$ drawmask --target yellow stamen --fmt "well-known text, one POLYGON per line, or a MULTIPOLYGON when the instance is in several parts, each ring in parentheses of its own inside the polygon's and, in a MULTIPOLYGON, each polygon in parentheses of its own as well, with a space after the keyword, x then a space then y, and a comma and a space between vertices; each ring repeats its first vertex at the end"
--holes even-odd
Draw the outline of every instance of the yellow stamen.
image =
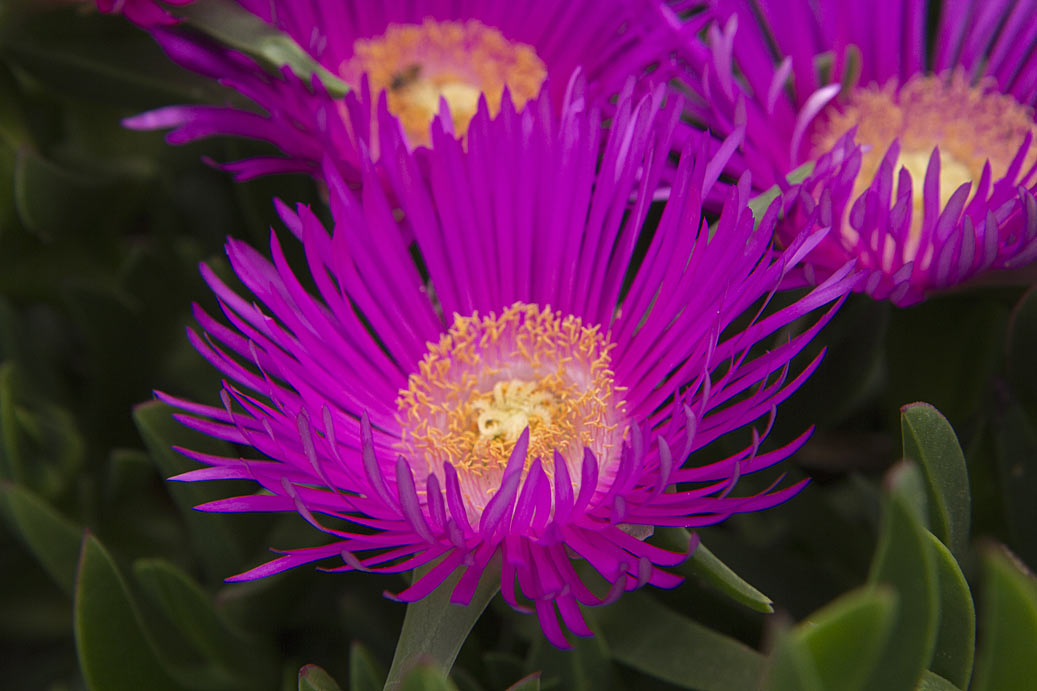
POLYGON ((397 448, 409 459, 416 475, 439 474, 445 461, 457 469, 465 497, 472 509, 481 510, 499 487, 499 480, 518 438, 527 427, 531 430, 525 468, 540 457, 550 478, 556 450, 564 456, 571 476, 578 478, 584 447, 590 447, 603 462, 623 436, 623 407, 610 365, 611 343, 596 327, 586 327, 580 319, 534 305, 516 303, 498 315, 455 317, 452 327, 428 351, 397 400, 399 421, 404 431, 397 448))
POLYGON ((499 31, 476 20, 439 22, 426 18, 422 24, 390 24, 383 36, 357 40, 353 47, 353 57, 340 68, 344 80, 355 86, 359 85, 361 75, 367 73, 373 94, 386 89, 389 108, 399 119, 411 145, 427 145, 429 141, 429 125, 440 108, 440 97, 449 104, 455 134, 462 137, 476 111, 480 94, 485 94, 491 115, 499 113, 504 86, 508 88, 517 109, 537 95, 546 77, 546 68, 531 46, 507 40, 499 31))
MULTIPOLYGON (((870 148, 863 154, 861 170, 855 183, 854 197, 859 196, 870 186, 888 148, 896 138, 900 143, 899 166, 909 172, 912 179, 913 209, 908 246, 904 248, 906 260, 912 259, 917 253, 924 211, 923 194, 925 175, 933 148, 940 147, 940 209, 960 185, 966 182, 978 183, 985 164, 989 160, 994 181, 1004 175, 1018 152, 1027 133, 1033 133, 1037 145, 1037 133, 1031 109, 986 83, 972 85, 960 72, 946 76, 916 76, 897 89, 895 82, 853 90, 846 102, 831 108, 815 130, 813 141, 815 155, 830 150, 841 136, 857 126, 856 140, 870 148)), ((1037 161, 1037 146, 1031 146, 1022 171, 1037 161)), ((852 228, 844 227, 844 233, 853 240, 857 235, 852 228)), ((894 182, 898 171, 894 168, 894 182)))

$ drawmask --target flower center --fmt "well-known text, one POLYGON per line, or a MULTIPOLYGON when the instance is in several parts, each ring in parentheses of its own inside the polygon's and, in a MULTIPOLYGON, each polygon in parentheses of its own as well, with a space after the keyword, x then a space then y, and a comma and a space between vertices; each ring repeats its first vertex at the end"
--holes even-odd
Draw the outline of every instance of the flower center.
POLYGON ((404 431, 397 448, 409 461, 417 479, 441 473, 444 461, 455 467, 468 508, 479 514, 496 491, 515 443, 528 426, 530 433, 525 469, 538 457, 549 477, 553 476, 555 450, 563 456, 572 481, 578 482, 585 447, 592 449, 603 471, 617 454, 624 430, 624 406, 610 366, 611 344, 596 326, 586 327, 580 319, 534 305, 516 303, 498 315, 455 317, 453 324, 437 344, 430 344, 426 355, 397 398, 398 418, 404 431))
MULTIPOLYGON (((962 183, 980 180, 985 163, 989 160, 994 181, 1004 176, 1029 132, 1037 136, 1032 110, 989 84, 971 85, 963 74, 955 72, 949 76, 916 76, 898 88, 894 82, 854 90, 846 102, 828 109, 816 128, 813 140, 815 157, 831 149, 839 138, 853 127, 857 127, 856 140, 870 148, 863 153, 861 169, 855 184, 854 197, 859 196, 870 186, 889 147, 896 138, 900 142, 899 167, 907 169, 912 179, 913 207, 909 242, 905 250, 905 259, 912 259, 917 252, 924 210, 923 195, 925 175, 933 148, 940 147, 940 209, 962 183)), ((1031 146, 1023 170, 1037 160, 1037 146, 1031 146)), ((855 239, 856 231, 845 227, 843 232, 855 239)))
POLYGON ((439 22, 426 18, 422 24, 390 24, 382 36, 354 41, 353 56, 341 69, 344 80, 356 86, 365 72, 374 94, 386 89, 389 110, 398 117, 412 146, 427 145, 429 141, 429 125, 439 110, 441 97, 449 104, 455 134, 462 137, 476 111, 480 94, 485 94, 491 115, 499 113, 503 90, 506 85, 517 108, 537 95, 546 77, 546 68, 531 46, 507 40, 499 31, 476 20, 439 22))

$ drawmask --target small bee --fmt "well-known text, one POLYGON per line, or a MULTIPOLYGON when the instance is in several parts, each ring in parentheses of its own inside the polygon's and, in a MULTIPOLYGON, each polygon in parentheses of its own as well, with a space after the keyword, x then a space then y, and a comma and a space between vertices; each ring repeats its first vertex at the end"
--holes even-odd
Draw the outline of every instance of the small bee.
POLYGON ((413 64, 394 74, 390 86, 390 90, 395 91, 400 90, 417 81, 420 76, 421 68, 420 64, 413 64))

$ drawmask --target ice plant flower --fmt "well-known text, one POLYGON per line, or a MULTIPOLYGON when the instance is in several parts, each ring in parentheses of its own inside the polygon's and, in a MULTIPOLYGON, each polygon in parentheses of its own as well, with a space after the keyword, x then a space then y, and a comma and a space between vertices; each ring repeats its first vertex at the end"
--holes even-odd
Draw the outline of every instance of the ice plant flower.
POLYGON ((712 5, 718 19, 703 41, 686 44, 689 86, 700 96, 689 109, 693 117, 719 134, 744 127, 745 143, 729 172, 750 170, 758 190, 783 182, 788 174, 806 162, 816 163, 786 226, 779 226, 779 234, 786 240, 813 208, 840 228, 807 260, 807 274, 824 275, 853 256, 870 274, 858 289, 900 305, 909 305, 991 269, 1016 269, 1037 257, 1037 203, 1035 197, 1037 150, 1033 106, 1037 98, 1037 6, 1033 2, 965 1, 941 4, 932 56, 926 53, 930 8, 925 0, 884 0, 862 3, 822 0, 816 3, 757 0, 717 0, 712 5))
MULTIPOLYGON (((246 57, 180 30, 157 30, 154 36, 176 62, 234 87, 263 111, 211 106, 171 106, 127 119, 127 126, 140 129, 172 128, 167 140, 175 144, 215 135, 243 136, 271 142, 285 154, 239 161, 226 166, 241 179, 272 173, 303 171, 320 175, 322 155, 331 147, 342 173, 351 183, 359 179, 360 160, 378 153, 372 113, 382 93, 412 147, 428 145, 430 123, 443 107, 449 110, 454 133, 462 137, 481 97, 486 99, 492 114, 498 110, 505 89, 519 108, 546 88, 557 105, 572 74, 579 67, 587 79, 587 97, 606 108, 631 75, 644 78, 646 84, 663 82, 673 74, 668 68, 679 26, 672 8, 644 0, 621 0, 558 2, 539 0, 518 3, 435 0, 372 2, 344 0, 239 0, 259 18, 290 35, 314 60, 353 89, 343 100, 330 97, 320 80, 304 81, 287 70, 274 77, 246 57)), ((705 25, 705 17, 699 14, 684 31, 705 25)))
MULTIPOLYGON (((329 234, 308 207, 280 207, 283 221, 303 245, 314 289, 307 290, 287 263, 277 236, 271 235, 272 262, 243 242, 229 239, 226 248, 234 272, 253 297, 244 298, 203 265, 202 270, 231 326, 195 309, 203 334, 189 333, 194 346, 227 377, 220 408, 159 395, 183 411, 178 419, 199 431, 254 449, 260 458, 226 458, 182 450, 207 466, 177 477, 183 481, 253 478, 265 491, 200 505, 201 511, 295 511, 333 539, 328 545, 291 550, 230 580, 256 579, 314 561, 339 560, 326 570, 399 572, 431 567, 396 599, 420 600, 460 568, 452 601, 466 605, 489 564, 499 564, 502 595, 516 610, 534 610, 549 640, 565 647, 564 629, 590 635, 578 605, 600 605, 644 584, 673 588, 682 579, 664 569, 687 558, 640 540, 654 525, 698 527, 780 504, 804 486, 797 482, 746 495, 735 490, 739 477, 771 467, 798 449, 807 434, 777 448, 760 448, 769 428, 746 435, 743 450, 705 463, 696 452, 731 431, 764 419, 809 375, 819 360, 790 376, 790 362, 825 323, 855 280, 848 266, 785 308, 761 309, 790 267, 823 238, 828 229, 806 232, 779 255, 770 244, 777 203, 754 231, 747 182, 735 188, 712 230, 701 216, 701 204, 727 160, 687 149, 657 228, 648 238, 640 234, 674 136, 681 106, 658 89, 636 102, 623 92, 607 135, 577 81, 556 118, 545 92, 520 113, 506 96, 495 119, 484 104, 473 118, 466 145, 449 134, 449 122, 435 121, 430 149, 419 159, 398 128, 379 128, 389 191, 368 179, 358 196, 327 166, 334 230, 329 234), (573 567, 573 558, 585 560, 612 587, 605 597, 596 596, 573 567), (807 314, 807 327, 775 335, 807 314), (731 323, 748 310, 751 317, 736 329, 731 323)), ((393 120, 383 103, 381 123, 393 120)), ((378 174, 368 162, 364 177, 378 174)))
POLYGON ((154 0, 96 0, 96 7, 101 13, 116 14, 121 14, 134 23, 144 27, 165 26, 177 23, 178 19, 171 14, 163 5, 184 5, 189 4, 195 0, 165 0, 161 3, 154 0))

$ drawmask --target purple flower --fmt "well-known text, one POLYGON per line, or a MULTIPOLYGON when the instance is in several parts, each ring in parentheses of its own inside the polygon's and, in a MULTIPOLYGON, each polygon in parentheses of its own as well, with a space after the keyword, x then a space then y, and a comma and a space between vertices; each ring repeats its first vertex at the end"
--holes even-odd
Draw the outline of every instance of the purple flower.
POLYGON ((779 237, 786 242, 807 217, 815 215, 839 228, 808 259, 805 278, 816 281, 854 257, 869 274, 857 289, 899 305, 909 305, 991 269, 1015 269, 1037 258, 1037 214, 1033 104, 1037 99, 1037 3, 1000 1, 943 3, 935 33, 935 53, 926 55, 929 8, 925 0, 858 2, 823 0, 815 3, 736 0, 713 1, 718 23, 709 29, 705 41, 686 44, 687 82, 698 96, 689 110, 694 118, 720 135, 744 129, 745 144, 727 172, 751 171, 758 191, 783 182, 788 174, 806 162, 817 164, 796 195, 789 195, 789 223, 779 225, 779 237))
POLYGON ((778 448, 761 449, 776 408, 814 370, 819 358, 790 378, 790 362, 827 321, 856 279, 848 266, 793 303, 767 314, 764 307, 788 269, 822 240, 827 230, 806 231, 779 255, 769 246, 779 204, 754 228, 746 181, 734 188, 712 230, 701 216, 701 205, 727 160, 687 148, 657 229, 648 238, 640 234, 680 116, 680 105, 659 88, 637 101, 623 91, 607 135, 580 82, 574 79, 558 118, 544 93, 519 113, 506 97, 495 119, 484 103, 471 122, 466 143, 458 142, 439 119, 433 126, 431 148, 418 158, 382 104, 379 127, 388 192, 376 183, 373 163, 364 165, 362 195, 352 193, 329 162, 326 167, 335 229, 329 234, 309 208, 279 206, 283 220, 303 246, 316 293, 306 289, 286 262, 278 238, 271 235, 272 262, 239 240, 226 243, 232 268, 253 297, 241 297, 205 266, 201 267, 231 327, 195 308, 204 335, 189 332, 193 345, 227 377, 220 408, 159 395, 187 413, 178 419, 199 431, 255 449, 260 459, 224 458, 183 450, 207 466, 175 478, 186 481, 253 478, 265 491, 200 505, 201 511, 295 511, 334 540, 321 547, 294 549, 231 580, 256 579, 319 560, 341 560, 326 570, 400 572, 435 564, 395 599, 418 601, 458 568, 464 570, 451 599, 465 605, 490 562, 502 564, 502 595, 516 610, 534 609, 549 640, 565 647, 564 629, 590 636, 578 605, 600 605, 644 584, 673 588, 681 579, 663 569, 687 558, 639 540, 656 525, 694 528, 779 504, 799 491, 804 481, 742 497, 733 491, 740 476, 771 467, 797 450, 808 434, 778 448), (763 418, 770 418, 738 454, 706 463, 695 452, 729 432, 763 418), (578 556, 612 586, 606 598, 596 596, 571 564, 578 556), (828 309, 797 331, 785 327, 827 305, 828 309), (751 317, 737 328, 731 324, 749 309, 751 317), (325 526, 322 514, 341 520, 325 526))
MULTIPOLYGON (((103 13, 120 13, 134 23, 144 27, 165 26, 177 23, 179 20, 168 12, 157 0, 96 0, 96 8, 103 13)), ((163 0, 164 4, 171 5, 184 5, 189 4, 195 0, 163 0)))
POLYGON ((378 3, 338 0, 241 0, 240 4, 289 35, 323 67, 353 89, 344 99, 331 97, 320 80, 302 80, 287 69, 272 77, 252 60, 181 30, 157 30, 154 36, 176 62, 234 87, 264 112, 219 106, 172 106, 127 119, 126 125, 138 129, 173 128, 167 139, 175 144, 219 134, 255 138, 273 143, 285 156, 264 156, 227 165, 241 179, 272 173, 305 171, 319 176, 323 155, 331 147, 340 172, 351 184, 359 180, 362 159, 379 156, 373 115, 378 99, 383 96, 404 130, 410 146, 427 145, 430 122, 444 107, 450 110, 454 133, 463 135, 482 95, 495 114, 505 88, 519 108, 547 87, 555 104, 561 103, 571 74, 580 67, 587 81, 587 97, 606 108, 631 75, 644 78, 644 90, 673 76, 670 56, 682 31, 693 32, 706 24, 704 14, 683 27, 671 8, 646 0, 581 1, 564 3, 531 0, 515 3, 433 0, 378 3))

